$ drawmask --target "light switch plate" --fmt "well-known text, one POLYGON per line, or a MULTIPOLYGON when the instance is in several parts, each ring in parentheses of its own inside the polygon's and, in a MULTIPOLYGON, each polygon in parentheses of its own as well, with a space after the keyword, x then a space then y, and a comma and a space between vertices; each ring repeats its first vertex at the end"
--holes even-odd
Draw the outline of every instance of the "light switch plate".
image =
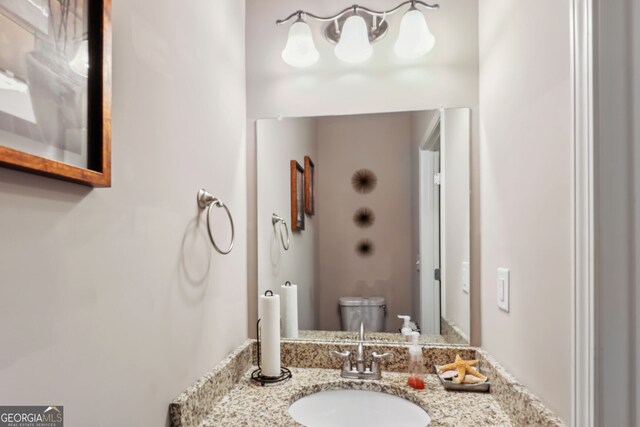
POLYGON ((463 292, 468 294, 469 293, 470 285, 470 267, 469 262, 463 260, 462 265, 462 290, 463 292))
POLYGON ((498 280, 497 281, 497 302, 500 309, 504 311, 509 312, 510 286, 509 274, 509 270, 504 268, 498 268, 497 273, 498 280))

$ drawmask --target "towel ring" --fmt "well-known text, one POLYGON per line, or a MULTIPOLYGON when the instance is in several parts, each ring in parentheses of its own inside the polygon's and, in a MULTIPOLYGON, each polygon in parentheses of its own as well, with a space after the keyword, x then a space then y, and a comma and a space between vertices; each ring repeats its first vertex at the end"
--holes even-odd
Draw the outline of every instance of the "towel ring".
POLYGON ((207 229, 210 240, 213 246, 220 254, 225 255, 230 253, 233 248, 235 241, 235 230, 232 216, 227 206, 220 200, 209 193, 205 189, 201 189, 197 195, 198 206, 203 210, 208 208, 207 213, 207 229), (220 249, 216 243, 211 230, 210 219, 212 208, 215 207, 223 208, 227 212, 231 227, 231 243, 226 251, 220 249))
POLYGON ((274 213, 272 215, 272 225, 275 227, 278 222, 280 223, 280 237, 282 244, 282 245, 285 250, 289 250, 290 244, 290 237, 289 230, 287 226, 286 221, 281 217, 274 213), (285 242, 282 231, 283 227, 286 232, 287 236, 286 244, 285 242))

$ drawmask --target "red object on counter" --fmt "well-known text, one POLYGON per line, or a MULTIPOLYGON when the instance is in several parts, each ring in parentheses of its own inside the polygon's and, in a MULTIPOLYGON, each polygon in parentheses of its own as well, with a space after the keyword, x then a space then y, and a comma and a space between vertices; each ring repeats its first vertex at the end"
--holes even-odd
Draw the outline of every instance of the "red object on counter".
POLYGON ((413 388, 416 389, 424 389, 425 387, 424 381, 418 377, 409 377, 408 381, 408 385, 413 388))

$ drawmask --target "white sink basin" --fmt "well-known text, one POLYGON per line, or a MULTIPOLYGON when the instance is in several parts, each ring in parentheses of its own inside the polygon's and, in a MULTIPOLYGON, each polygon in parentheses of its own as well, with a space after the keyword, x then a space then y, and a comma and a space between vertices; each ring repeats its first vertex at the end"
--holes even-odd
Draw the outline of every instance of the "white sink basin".
POLYGON ((385 393, 361 390, 331 390, 321 392, 304 397, 294 402, 289 408, 289 414, 298 422, 308 427, 387 427, 391 426, 416 427, 426 427, 431 421, 429 415, 423 409, 407 400, 385 393))

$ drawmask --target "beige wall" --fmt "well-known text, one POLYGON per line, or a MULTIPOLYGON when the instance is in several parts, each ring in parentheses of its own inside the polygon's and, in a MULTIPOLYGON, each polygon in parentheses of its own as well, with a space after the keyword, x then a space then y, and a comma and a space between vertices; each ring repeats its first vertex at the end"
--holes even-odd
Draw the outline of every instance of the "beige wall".
MULTIPOLYGON (((236 0, 177 2, 140 0, 113 0, 113 188, 97 190, 0 168, 0 335, 3 341, 0 356, 0 401, 4 404, 62 404, 68 426, 160 426, 166 423, 169 402, 245 339, 247 334, 246 253, 246 178, 244 57, 244 2, 236 0), (227 203, 236 221, 236 246, 230 255, 224 257, 213 252, 195 201, 196 192, 203 186, 227 203)), ((221 241, 229 239, 228 226, 220 211, 214 217, 215 232, 221 241)))
POLYGON ((545 0, 536 3, 498 0, 480 0, 480 128, 481 204, 482 346, 565 421, 570 423, 572 351, 571 301, 572 273, 572 175, 570 33, 570 1, 545 0), (496 291, 498 267, 510 268, 511 285, 511 311, 506 313, 498 309, 496 291))
POLYGON ((397 318, 397 314, 411 314, 411 279, 415 261, 411 251, 413 237, 411 203, 411 113, 401 113, 320 118, 318 122, 319 139, 318 174, 319 199, 322 206, 319 215, 318 281, 319 285, 319 328, 323 330, 340 330, 340 319, 338 313, 338 301, 341 296, 384 296, 388 312, 386 326, 388 331, 397 331, 401 323, 397 318), (376 174, 378 181, 375 190, 368 194, 357 194, 351 186, 351 178, 354 172, 362 168, 370 169, 376 174), (369 228, 358 228, 353 221, 353 215, 359 207, 369 207, 375 213, 375 223, 369 228), (375 251, 369 258, 358 255, 354 249, 359 240, 367 238, 375 244, 375 251))
POLYGON ((316 269, 318 230, 318 216, 305 215, 305 230, 291 232, 291 202, 290 161, 295 160, 304 168, 304 157, 308 155, 316 162, 318 158, 318 132, 316 119, 274 119, 257 121, 257 174, 258 250, 258 290, 260 295, 269 289, 280 294, 280 287, 287 281, 298 285, 298 297, 299 329, 316 329, 316 269), (280 238, 280 225, 276 226, 277 234, 272 225, 272 213, 276 213, 285 219, 290 233, 290 246, 288 251, 284 250, 280 238))
MULTIPOLYGON (((318 37, 316 43, 321 55, 319 63, 310 69, 302 70, 289 67, 279 59, 287 37, 286 27, 275 27, 275 21, 299 9, 306 9, 321 14, 330 14, 345 7, 344 2, 337 0, 318 1, 310 0, 248 0, 247 5, 247 101, 249 209, 248 225, 249 241, 248 263, 250 306, 250 324, 255 324, 257 293, 257 255, 255 169, 255 120, 259 118, 323 116, 434 109, 442 107, 469 106, 474 110, 472 122, 477 124, 478 86, 478 0, 465 0, 443 4, 440 11, 429 13, 429 27, 439 40, 432 52, 416 63, 397 63, 391 52, 400 16, 390 17, 392 32, 375 47, 377 53, 364 72, 363 67, 346 65, 335 58, 330 45, 318 37)), ((473 258, 479 257, 478 190, 478 152, 472 145, 473 198, 472 202, 473 258)), ((392 0, 372 0, 367 6, 380 9, 390 8, 398 4, 392 0)), ((474 271, 474 287, 478 284, 478 271, 474 271)), ((477 129, 474 123, 473 137, 476 141, 477 129)), ((321 29, 320 24, 312 24, 316 28, 321 29)), ((475 327, 480 322, 472 322, 475 327)))

